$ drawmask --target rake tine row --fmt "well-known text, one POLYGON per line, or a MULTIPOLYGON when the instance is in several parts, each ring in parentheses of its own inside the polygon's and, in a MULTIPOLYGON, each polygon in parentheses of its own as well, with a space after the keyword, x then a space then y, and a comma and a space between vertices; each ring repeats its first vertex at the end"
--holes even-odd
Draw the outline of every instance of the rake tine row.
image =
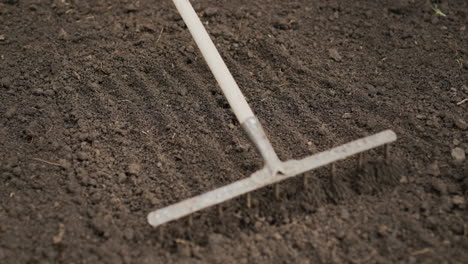
MULTIPOLYGON (((195 212, 224 202, 242 195, 246 195, 246 207, 252 208, 252 196, 251 192, 266 186, 278 183, 292 177, 329 164, 330 168, 336 167, 332 164, 336 162, 350 157, 354 155, 392 142, 396 140, 396 134, 392 131, 388 130, 377 134, 356 140, 340 146, 305 158, 301 160, 290 160, 282 163, 285 169, 285 173, 272 175, 266 167, 252 174, 251 176, 214 190, 194 197, 152 212, 148 216, 148 222, 153 226, 159 226, 163 224, 191 214, 195 212)), ((329 169, 334 173, 335 169, 329 169)))
MULTIPOLYGON (((336 162, 332 162, 329 167, 332 182, 335 181, 337 171, 336 166, 336 162)), ((384 161, 387 165, 390 159, 390 154, 389 150, 390 148, 389 144, 384 144, 384 161)), ((364 157, 366 153, 362 152, 358 154, 358 169, 362 169, 364 165, 364 157)), ((275 183, 274 187, 275 197, 276 201, 281 199, 280 194, 280 183, 275 183)), ((252 206, 252 193, 250 192, 245 195, 246 199, 246 207, 250 209, 252 206)), ((307 174, 303 174, 303 183, 304 189, 307 189, 308 185, 307 174)), ((222 207, 219 203, 217 206, 218 213, 218 217, 223 217, 223 212, 222 207)), ((193 225, 193 218, 191 214, 188 217, 188 224, 191 228, 193 225)))

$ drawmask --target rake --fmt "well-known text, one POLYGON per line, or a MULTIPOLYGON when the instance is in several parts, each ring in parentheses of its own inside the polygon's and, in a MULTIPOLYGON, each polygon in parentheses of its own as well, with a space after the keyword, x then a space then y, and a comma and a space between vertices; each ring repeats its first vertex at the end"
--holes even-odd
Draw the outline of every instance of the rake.
POLYGON ((396 135, 393 131, 388 130, 366 137, 345 144, 307 157, 300 160, 290 160, 281 162, 266 135, 259 121, 251 109, 212 41, 192 6, 188 0, 173 0, 173 1, 218 83, 222 90, 240 124, 262 157, 264 162, 263 168, 255 172, 248 177, 230 184, 194 197, 187 199, 164 208, 149 213, 147 219, 150 225, 156 227, 188 215, 191 221, 191 214, 200 210, 213 206, 242 195, 246 194, 247 207, 251 207, 251 192, 269 185, 275 184, 275 197, 279 200, 280 192, 279 182, 314 169, 331 164, 331 172, 335 173, 335 162, 359 153, 359 163, 362 167, 362 152, 384 145, 385 149, 385 159, 388 160, 389 150, 388 144, 396 140, 396 135))

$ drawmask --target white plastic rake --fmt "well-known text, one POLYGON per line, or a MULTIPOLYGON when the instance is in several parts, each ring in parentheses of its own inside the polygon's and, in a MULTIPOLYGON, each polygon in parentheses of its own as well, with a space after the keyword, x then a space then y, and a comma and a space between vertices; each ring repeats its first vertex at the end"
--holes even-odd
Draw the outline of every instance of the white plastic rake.
MULTIPOLYGON (((191 214, 197 211, 213 206, 247 193, 247 207, 251 206, 250 192, 306 172, 335 162, 374 148, 391 143, 396 140, 396 135, 392 130, 387 130, 374 135, 359 139, 332 149, 298 160, 280 161, 265 133, 259 121, 253 113, 228 69, 192 6, 188 0, 173 0, 175 5, 192 35, 208 65, 220 86, 239 122, 261 155, 264 161, 264 167, 246 178, 225 186, 149 213, 147 219, 150 225, 155 227, 191 214)), ((279 193, 279 186, 276 184, 275 194, 278 199, 279 193)), ((388 147, 384 155, 388 158, 388 147)))

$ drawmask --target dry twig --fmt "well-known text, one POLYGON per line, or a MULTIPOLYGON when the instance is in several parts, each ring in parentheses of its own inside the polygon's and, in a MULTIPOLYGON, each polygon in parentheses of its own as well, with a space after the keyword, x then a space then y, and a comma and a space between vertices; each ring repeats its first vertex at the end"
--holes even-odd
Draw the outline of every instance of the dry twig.
POLYGON ((47 164, 57 166, 62 167, 62 165, 57 163, 51 162, 41 159, 37 158, 33 158, 33 160, 34 160, 46 163, 47 164))

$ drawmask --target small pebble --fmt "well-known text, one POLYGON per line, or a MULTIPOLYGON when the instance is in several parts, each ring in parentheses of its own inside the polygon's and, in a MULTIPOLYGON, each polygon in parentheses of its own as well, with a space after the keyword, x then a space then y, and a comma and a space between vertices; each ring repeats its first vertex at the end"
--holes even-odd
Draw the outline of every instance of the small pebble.
POLYGON ((388 230, 388 226, 384 225, 380 225, 378 228, 378 234, 382 235, 382 236, 386 234, 388 230))
POLYGON ((44 95, 44 90, 40 88, 36 88, 32 90, 32 93, 35 95, 44 95))
POLYGON ((128 167, 127 172, 132 175, 138 175, 140 173, 141 169, 141 165, 137 163, 132 163, 128 165, 128 167))
POLYGON ((218 9, 217 8, 209 7, 204 10, 204 15, 208 17, 214 16, 218 13, 218 9))
POLYGON ((441 179, 435 178, 431 181, 432 188, 442 195, 448 194, 447 193, 447 186, 441 179))
POLYGON ((457 127, 462 130, 466 130, 468 129, 468 125, 464 120, 460 119, 456 119, 455 122, 456 127, 457 127))
POLYGON ((8 119, 12 118, 16 112, 16 108, 14 107, 13 107, 9 109, 5 112, 4 116, 8 119))
POLYGON ((19 167, 15 167, 12 171, 15 176, 20 176, 22 173, 22 169, 19 167))
POLYGON ((335 61, 337 62, 341 62, 343 58, 342 57, 339 53, 337 49, 329 49, 328 51, 330 58, 331 58, 335 61))
POLYGON ((452 203, 456 206, 462 209, 464 209, 466 206, 466 200, 463 196, 459 195, 456 195, 452 197, 452 203))
POLYGON ((351 117, 351 113, 344 113, 342 117, 344 119, 350 119, 351 117))
POLYGON ((348 210, 344 208, 343 207, 340 211, 340 215, 342 219, 346 220, 350 218, 350 214, 348 210))
POLYGON ((273 238, 277 240, 281 240, 282 238, 281 234, 277 233, 275 233, 274 235, 273 233, 273 238))
POLYGON ((457 148, 452 149, 451 154, 453 158, 456 162, 463 162, 466 158, 465 151, 461 148, 457 147, 457 148))
POLYGON ((427 167, 427 173, 430 175, 435 176, 439 176, 440 174, 440 170, 438 164, 438 162, 436 161, 432 163, 427 167))
POLYGON ((89 155, 85 152, 78 152, 77 156, 78 160, 83 161, 87 160, 89 159, 89 155))
POLYGON ((118 178, 117 179, 119 183, 123 183, 127 178, 128 177, 124 174, 126 173, 121 172, 118 174, 118 178))
POLYGON ((64 159, 60 159, 58 163, 62 166, 61 167, 65 169, 66 170, 70 169, 72 166, 72 165, 68 160, 64 159))

